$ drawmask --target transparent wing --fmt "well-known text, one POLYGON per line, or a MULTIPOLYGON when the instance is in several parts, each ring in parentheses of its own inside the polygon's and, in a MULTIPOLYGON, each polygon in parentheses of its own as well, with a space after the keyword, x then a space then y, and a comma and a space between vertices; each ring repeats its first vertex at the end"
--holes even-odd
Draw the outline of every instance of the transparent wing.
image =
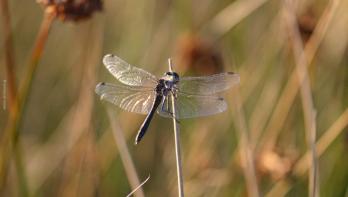
POLYGON ((224 91, 239 83, 240 79, 239 75, 231 72, 226 72, 224 73, 216 74, 208 76, 190 77, 182 77, 179 82, 178 87, 181 92, 189 93, 193 94, 202 95, 209 95, 224 91))
POLYGON ((139 68, 132 66, 120 58, 114 55, 110 54, 104 56, 103 61, 104 64, 111 74, 121 82, 127 85, 136 86, 143 86, 152 87, 156 85, 158 80, 155 76, 148 72, 139 68))
MULTIPOLYGON (((181 119, 199 117, 211 115, 223 112, 227 109, 227 105, 223 98, 215 96, 203 95, 195 95, 178 92, 176 102, 176 107, 177 111, 176 118, 181 119)), ((160 115, 166 117, 172 117, 173 111, 172 113, 171 96, 168 96, 163 103, 161 103, 157 110, 160 115)))
POLYGON ((115 84, 103 83, 99 83, 96 87, 95 92, 100 96, 101 100, 105 100, 114 104, 127 111, 142 114, 146 114, 150 111, 155 99, 155 93, 153 88, 149 88, 136 86, 129 86, 121 84, 117 85, 115 84))

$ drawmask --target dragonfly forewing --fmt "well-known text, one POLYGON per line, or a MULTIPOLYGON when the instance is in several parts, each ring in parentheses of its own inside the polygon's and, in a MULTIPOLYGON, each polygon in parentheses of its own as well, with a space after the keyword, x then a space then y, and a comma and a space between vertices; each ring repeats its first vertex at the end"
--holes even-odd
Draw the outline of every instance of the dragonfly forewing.
POLYGON ((105 100, 127 111, 136 113, 145 114, 149 113, 151 109, 155 99, 156 95, 153 88, 136 86, 130 86, 119 84, 99 83, 96 87, 95 92, 99 95, 102 100, 105 100))
POLYGON ((155 87, 158 81, 157 77, 146 71, 142 69, 133 66, 129 64, 120 58, 114 55, 110 54, 104 56, 103 61, 104 64, 111 74, 117 79, 121 82, 127 85, 134 86, 138 86, 155 87))

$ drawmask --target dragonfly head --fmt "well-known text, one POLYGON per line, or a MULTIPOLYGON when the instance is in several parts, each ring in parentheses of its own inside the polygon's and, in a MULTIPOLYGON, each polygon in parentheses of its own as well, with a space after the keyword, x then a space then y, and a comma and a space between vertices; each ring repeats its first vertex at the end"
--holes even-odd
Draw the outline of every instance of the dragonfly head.
POLYGON ((173 81, 175 83, 179 81, 179 75, 175 72, 168 72, 164 73, 164 75, 163 79, 170 81, 173 81))

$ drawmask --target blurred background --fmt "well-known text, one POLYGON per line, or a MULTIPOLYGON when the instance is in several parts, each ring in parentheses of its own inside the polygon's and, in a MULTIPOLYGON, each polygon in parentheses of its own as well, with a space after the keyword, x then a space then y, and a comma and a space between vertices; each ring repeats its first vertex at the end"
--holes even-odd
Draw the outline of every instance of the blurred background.
POLYGON ((42 0, 35 1, 1 0, 0 51, 1 104, 0 117, 0 196, 126 196, 151 174, 150 179, 134 196, 177 196, 177 181, 172 120, 156 116, 142 142, 135 146, 134 137, 145 116, 126 112, 111 104, 101 101, 93 91, 99 81, 113 82, 117 80, 102 66, 102 56, 113 53, 130 63, 160 76, 168 69, 167 58, 172 57, 175 70, 181 75, 207 75, 227 71, 239 72, 241 79, 240 86, 228 90, 224 95, 229 105, 228 111, 217 115, 180 121, 185 194, 190 197, 199 196, 348 196, 348 137, 347 133, 348 115, 348 1, 336 0, 277 1, 273 0, 190 0, 155 0, 141 1, 107 0, 42 0))

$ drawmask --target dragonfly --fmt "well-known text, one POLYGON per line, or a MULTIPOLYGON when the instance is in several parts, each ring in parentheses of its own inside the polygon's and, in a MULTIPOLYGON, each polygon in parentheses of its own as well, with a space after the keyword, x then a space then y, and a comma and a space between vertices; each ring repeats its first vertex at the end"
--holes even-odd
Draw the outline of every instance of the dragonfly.
POLYGON ((221 113, 227 109, 227 104, 225 100, 216 94, 227 90, 240 83, 240 78, 238 74, 231 72, 227 72, 205 76, 195 76, 181 77, 175 72, 171 71, 167 72, 160 78, 144 70, 131 65, 115 55, 109 54, 104 56, 103 63, 107 70, 121 83, 114 84, 103 82, 97 84, 95 91, 100 96, 101 100, 105 100, 127 111, 147 115, 139 130, 135 139, 135 144, 139 143, 145 134, 156 111, 161 117, 171 118, 175 115, 175 120, 182 119, 200 117, 221 113), (174 114, 171 104, 175 98, 176 109, 174 114))

